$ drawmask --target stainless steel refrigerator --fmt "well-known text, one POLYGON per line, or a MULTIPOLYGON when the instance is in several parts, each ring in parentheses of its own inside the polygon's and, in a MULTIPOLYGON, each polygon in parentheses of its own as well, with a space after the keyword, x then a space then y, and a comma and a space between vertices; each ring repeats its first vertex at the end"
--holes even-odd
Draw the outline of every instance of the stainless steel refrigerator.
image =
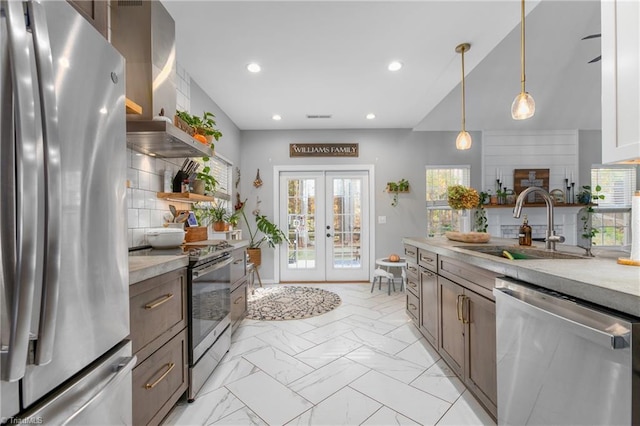
POLYGON ((31 423, 58 424, 131 424, 131 369, 135 363, 129 342, 128 261, 126 238, 126 160, 124 59, 66 1, 2 1, 0 5, 0 245, 1 323, 0 405, 2 421, 13 422, 12 417, 23 416, 31 423))

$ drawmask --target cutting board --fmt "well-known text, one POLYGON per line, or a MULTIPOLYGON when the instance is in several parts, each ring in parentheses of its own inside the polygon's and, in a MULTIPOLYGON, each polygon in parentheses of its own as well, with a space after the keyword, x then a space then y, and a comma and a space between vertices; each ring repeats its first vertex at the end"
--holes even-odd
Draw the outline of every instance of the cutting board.
POLYGON ((487 243, 491 237, 489 233, 471 232, 466 233, 451 231, 447 231, 449 232, 445 232, 445 236, 450 240, 468 243, 487 243))

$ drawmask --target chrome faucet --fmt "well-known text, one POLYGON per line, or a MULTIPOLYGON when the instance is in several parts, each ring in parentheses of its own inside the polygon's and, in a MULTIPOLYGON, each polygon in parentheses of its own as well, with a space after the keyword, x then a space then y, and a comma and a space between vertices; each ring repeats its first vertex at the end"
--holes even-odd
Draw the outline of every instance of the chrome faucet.
POLYGON ((555 246, 556 242, 563 243, 566 239, 562 236, 555 235, 554 226, 554 220, 553 199, 547 191, 539 187, 529 187, 519 194, 516 201, 513 213, 513 218, 519 218, 526 198, 530 194, 534 192, 539 192, 544 200, 546 205, 547 225, 545 244, 545 248, 554 251, 556 250, 555 246))

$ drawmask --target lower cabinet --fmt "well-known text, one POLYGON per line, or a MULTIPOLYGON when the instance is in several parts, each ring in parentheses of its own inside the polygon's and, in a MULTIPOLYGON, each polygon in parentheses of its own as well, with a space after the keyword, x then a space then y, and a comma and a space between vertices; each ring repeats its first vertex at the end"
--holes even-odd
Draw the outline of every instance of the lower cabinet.
POLYGON ((133 424, 138 425, 158 425, 171 409, 175 403, 186 390, 188 385, 187 310, 187 285, 186 268, 166 273, 130 286, 130 337, 133 347, 133 351, 138 360, 133 372, 133 424))
POLYGON ((439 344, 438 321, 438 304, 439 306, 437 275, 433 272, 423 269, 420 272, 420 297, 421 313, 419 327, 424 336, 433 346, 437 348, 439 344))
POLYGON ((458 260, 439 255, 424 249, 414 249, 405 247, 405 253, 408 249, 419 253, 418 266, 408 261, 408 278, 406 310, 408 314, 428 342, 435 348, 452 370, 484 406, 493 417, 497 418, 496 334, 495 303, 491 291, 496 274, 458 260), (420 278, 416 280, 416 268, 420 278))
POLYGON ((230 314, 232 333, 236 330, 242 320, 246 316, 247 310, 247 298, 248 278, 245 276, 235 288, 231 291, 231 310, 230 314))
POLYGON ((159 424, 187 388, 187 332, 185 328, 149 357, 133 369, 133 425, 140 425, 159 424))

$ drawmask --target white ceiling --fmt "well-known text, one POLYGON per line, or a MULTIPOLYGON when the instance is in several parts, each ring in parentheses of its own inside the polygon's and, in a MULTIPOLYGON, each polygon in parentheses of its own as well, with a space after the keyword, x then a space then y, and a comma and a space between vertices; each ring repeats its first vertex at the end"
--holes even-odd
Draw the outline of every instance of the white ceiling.
MULTIPOLYGON (((164 4, 176 22, 177 60, 240 129, 414 128, 418 130, 458 130, 460 125, 460 55, 453 50, 461 42, 471 42, 471 50, 464 55, 467 78, 467 129, 472 130, 513 128, 526 122, 514 122, 509 115, 511 101, 519 91, 519 28, 520 2, 516 0, 373 1, 187 1, 163 0, 164 4), (403 69, 394 73, 386 69, 392 59, 405 63, 403 69), (250 74, 245 67, 253 60, 262 66, 262 73, 250 74), (331 119, 307 119, 306 114, 318 115, 331 114, 331 119), (365 120, 366 113, 376 113, 376 120, 365 120), (278 113, 284 118, 278 123, 270 118, 278 113)), ((532 128, 600 128, 600 64, 585 64, 600 53, 600 40, 579 41, 582 36, 599 32, 599 1, 527 1, 527 89, 536 97, 537 115, 523 125, 532 128), (560 104, 561 99, 570 99, 568 104, 560 104)))

